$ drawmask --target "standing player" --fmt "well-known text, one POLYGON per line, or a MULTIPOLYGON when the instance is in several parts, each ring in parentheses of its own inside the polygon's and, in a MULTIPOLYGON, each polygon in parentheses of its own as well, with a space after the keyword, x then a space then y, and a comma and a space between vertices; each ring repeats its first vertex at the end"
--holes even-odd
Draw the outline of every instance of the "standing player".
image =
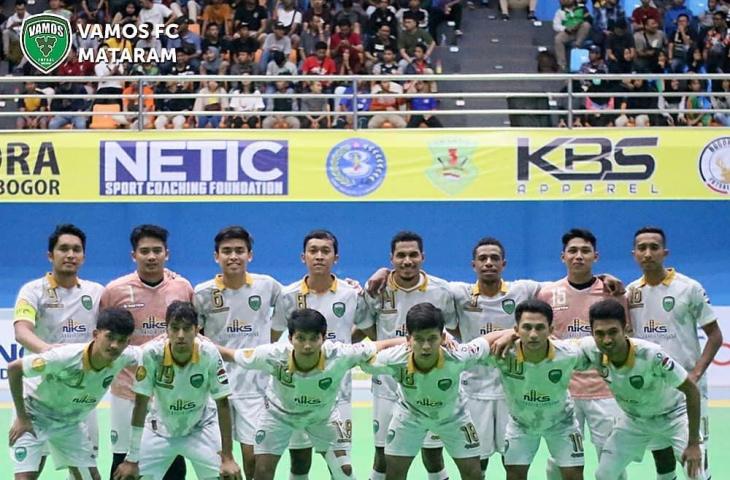
POLYGON ((9 433, 9 443, 14 464, 15 480, 36 480, 40 474, 45 448, 49 448, 57 469, 69 468, 71 477, 76 480, 98 480, 100 476, 96 466, 96 452, 82 423, 94 410, 107 391, 115 375, 125 367, 137 365, 140 353, 134 347, 126 348, 134 328, 134 322, 130 313, 121 309, 106 309, 99 314, 90 342, 63 345, 48 349, 39 354, 28 355, 11 363, 8 368, 9 385, 15 407, 15 419, 9 433))
MULTIPOLYGON (((450 287, 455 298, 456 311, 459 319, 459 329, 462 341, 468 342, 493 331, 515 328, 515 307, 522 302, 535 297, 539 291, 540 283, 528 280, 522 280, 507 282, 502 279, 502 273, 507 264, 503 245, 496 238, 486 237, 479 240, 472 253, 472 267, 477 277, 476 283, 451 282, 450 287)), ((509 414, 499 371, 479 364, 462 374, 462 384, 466 395, 468 407, 480 438, 480 456, 482 472, 486 472, 489 457, 496 452, 504 453, 504 436, 509 414)))
MULTIPOLYGON (((560 257, 567 269, 567 276, 560 280, 542 285, 538 298, 551 305, 554 314, 553 333, 557 338, 564 339, 580 338, 592 335, 588 318, 588 311, 591 305, 609 297, 602 279, 594 275, 592 269, 594 262, 598 260, 595 237, 590 231, 583 229, 572 229, 562 236, 563 249, 560 257)), ((586 423, 591 435, 591 440, 596 449, 599 459, 605 442, 612 430, 614 418, 619 415, 620 410, 610 391, 597 373, 593 370, 585 372, 575 372, 570 383, 570 393, 575 403, 576 414, 582 436, 586 423)), ((562 477, 552 458, 548 462, 548 480, 558 480, 562 477)))
MULTIPOLYGON (((722 334, 704 289, 698 282, 670 268, 664 268, 664 261, 669 252, 666 247, 666 238, 662 229, 651 227, 638 229, 634 236, 633 255, 644 275, 630 284, 627 290, 631 326, 635 337, 656 343, 686 370, 690 379, 700 387, 702 412, 700 430, 705 449, 704 469, 708 478, 710 477, 706 452, 709 439, 708 394, 706 371, 723 342, 722 334), (698 336, 698 327, 708 336, 706 346, 701 350, 698 336)), ((676 461, 670 448, 662 452, 653 451, 659 480, 673 478, 676 461)))
POLYGON ((240 479, 240 470, 233 457, 231 416, 228 398, 231 392, 222 359, 215 345, 198 337, 197 313, 190 302, 173 301, 166 311, 166 335, 142 346, 142 364, 136 369, 134 389, 136 396, 131 425, 130 447, 125 459, 114 474, 114 480, 136 480, 141 474, 144 478, 161 479, 178 455, 190 459, 199 480, 221 479, 226 480, 240 479), (148 416, 149 401, 154 395, 153 406, 148 416), (212 406, 211 397, 216 403, 212 406))
MULTIPOLYGON (((302 308, 311 308, 321 313, 327 321, 327 330, 325 339, 346 343, 352 343, 352 327, 358 323, 365 306, 362 302, 358 310, 358 301, 363 302, 356 289, 336 277, 331 271, 339 259, 337 238, 330 232, 325 230, 315 230, 306 235, 303 241, 303 251, 301 258, 307 269, 307 275, 302 279, 282 288, 280 296, 276 301, 272 323, 272 341, 277 341, 286 328, 288 319, 293 312, 302 308)), ((336 408, 346 433, 337 448, 339 458, 350 463, 352 417, 351 396, 351 377, 348 371, 341 386, 336 408)), ((293 434, 289 447, 291 459, 291 480, 305 480, 311 467, 312 455, 312 444, 305 432, 301 431, 293 434)), ((339 469, 339 465, 328 465, 330 470, 339 469)))
MULTIPOLYGON (((431 303, 442 311, 446 329, 456 332, 457 322, 453 296, 446 281, 428 274, 421 269, 425 257, 422 238, 414 232, 401 231, 392 238, 390 247, 393 270, 387 277, 386 286, 377 296, 365 296, 368 306, 368 316, 359 327, 358 339, 363 334, 371 338, 380 340, 406 336, 406 314, 413 305, 425 302, 431 303)), ((384 480, 386 467, 385 454, 387 427, 391 422, 397 401, 396 381, 389 376, 373 376, 375 452, 373 467, 370 480, 384 480)), ((437 436, 428 434, 423 444, 422 459, 428 473, 427 480, 445 480, 448 476, 444 465, 442 453, 442 444, 437 436)))
MULTIPOLYGON (((25 284, 18 293, 14 314, 14 329, 16 341, 31 353, 42 353, 55 344, 82 343, 90 341, 95 327, 103 287, 98 283, 80 279, 78 273, 85 260, 86 236, 82 230, 72 224, 62 224, 57 226, 48 239, 48 258, 51 263, 51 271, 41 278, 25 284)), ((87 430, 95 452, 98 451, 98 429, 95 410, 87 418, 87 430)))
MULTIPOLYGON (((589 314, 593 337, 581 339, 581 349, 592 362, 610 388, 623 411, 606 442, 596 474, 596 480, 615 480, 631 461, 641 461, 647 447, 671 448, 684 465, 687 479, 705 479, 702 463, 700 428, 700 394, 697 386, 680 363, 675 361, 657 344, 639 339, 629 339, 626 335, 626 310, 619 302, 609 299, 592 305, 589 314)), ((662 478, 676 478, 673 474, 662 478)))
MULTIPOLYGON (((214 258, 222 272, 213 279, 196 286, 194 304, 198 315, 199 325, 207 337, 217 344, 234 349, 250 348, 269 343, 271 323, 271 309, 280 291, 281 285, 269 276, 247 272, 247 267, 253 256, 253 237, 241 226, 230 226, 219 231, 214 240, 214 258)), ((256 419, 264 407, 264 392, 267 379, 264 374, 243 369, 229 362, 226 366, 231 384, 232 393, 229 401, 232 409, 234 439, 241 444, 246 479, 252 480, 254 472, 254 454, 253 450, 256 419)))
POLYGON ((349 435, 336 407, 336 403, 341 393, 339 387, 349 370, 355 366, 370 361, 378 350, 402 343, 402 338, 354 345, 324 340, 328 327, 325 317, 318 311, 308 308, 294 310, 288 319, 289 343, 279 343, 259 346, 255 349, 234 350, 219 347, 224 359, 235 362, 244 368, 262 370, 271 376, 267 389, 267 406, 258 419, 255 450, 256 456, 254 479, 259 480, 273 480, 278 462, 295 431, 306 431, 316 450, 325 456, 328 464, 337 467, 331 469, 332 477, 337 480, 354 480, 351 464, 345 456, 340 456, 335 452, 341 442, 349 435))
MULTIPOLYGON (((135 319, 135 331, 130 341, 132 345, 141 345, 165 332, 165 314, 168 304, 176 300, 193 301, 193 288, 187 280, 164 268, 170 255, 167 246, 168 232, 162 227, 144 224, 133 228, 130 237, 132 251, 131 255, 137 267, 135 272, 111 281, 106 287, 101 298, 101 308, 120 307, 129 310, 135 319)), ((130 423, 135 397, 131 389, 133 378, 133 370, 125 370, 115 379, 111 389, 111 440, 114 455, 111 470, 112 475, 129 449, 130 423)), ((175 461, 166 480, 183 480, 185 476, 185 460, 181 457, 175 461)))

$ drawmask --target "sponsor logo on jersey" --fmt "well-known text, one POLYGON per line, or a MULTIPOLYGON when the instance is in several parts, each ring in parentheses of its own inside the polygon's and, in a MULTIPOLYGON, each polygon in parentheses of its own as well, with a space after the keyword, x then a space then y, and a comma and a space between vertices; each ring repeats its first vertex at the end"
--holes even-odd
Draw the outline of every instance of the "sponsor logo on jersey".
POLYGON ((506 299, 502 301, 502 308, 504 312, 510 315, 514 313, 515 309, 515 301, 512 299, 506 299))
POLYGON ((77 322, 70 318, 62 327, 62 332, 64 333, 73 334, 86 333, 88 328, 84 325, 77 322))
POLYGON ((255 435, 255 438, 256 444, 261 444, 265 438, 266 436, 266 432, 263 430, 258 430, 255 435))
POLYGON ((332 331, 327 331, 325 335, 325 340, 328 340, 335 341, 337 337, 336 332, 332 331))
POLYGON ((721 137, 714 140, 707 144, 700 155, 699 162, 699 169, 700 177, 708 188, 713 191, 720 194, 726 195, 730 194, 730 159, 727 158, 730 151, 730 137, 721 137))
POLYGON ((454 195, 460 192, 468 186, 476 179, 478 171, 472 160, 476 146, 474 142, 467 139, 451 138, 430 142, 429 147, 433 161, 431 167, 426 171, 426 175, 433 185, 449 195, 454 195))
POLYGON ((672 296, 665 296, 662 301, 662 305, 663 309, 667 312, 669 312, 674 308, 675 304, 675 298, 672 296))
POLYGON ((135 377, 136 381, 140 382, 144 380, 147 376, 147 371, 145 367, 141 365, 139 366, 138 366, 135 373, 135 377))
POLYGON ((629 378, 629 382, 632 387, 636 389, 641 389, 643 386, 645 382, 643 377, 639 375, 636 375, 629 378))
POLYGON ((234 319, 226 328, 227 333, 253 333, 254 329, 253 325, 248 324, 245 322, 238 319, 234 319))
POLYGON ((77 397, 72 399, 73 403, 90 405, 92 404, 96 404, 98 400, 94 397, 90 396, 86 394, 81 397, 77 397))
POLYGON ((93 301, 90 295, 83 295, 81 298, 81 303, 84 308, 89 311, 92 309, 93 305, 93 301))
POLYGON ((670 357, 666 356, 662 356, 661 364, 663 368, 667 371, 672 371, 674 368, 674 362, 670 357))
POLYGON ((442 407, 443 406, 443 402, 439 400, 434 400, 427 397, 423 398, 417 399, 415 403, 420 406, 434 408, 442 407))
POLYGON ((226 371, 224 368, 220 368, 217 372, 217 379, 219 383, 224 385, 228 384, 228 379, 226 371))
POLYGON ((479 331, 480 335, 485 335, 490 333, 494 331, 498 331, 503 329, 502 328, 498 326, 493 324, 491 322, 485 324, 481 327, 479 331))
POLYGON ((260 296, 258 295, 253 295, 248 298, 248 304, 251 309, 255 311, 257 311, 261 308, 262 304, 262 300, 260 296))
POLYGON ((163 320, 158 320, 156 317, 152 316, 148 317, 146 321, 142 323, 142 328, 148 330, 166 330, 166 322, 163 320))
POLYGON ((35 371, 38 372, 42 372, 45 368, 46 364, 45 360, 39 357, 32 360, 31 364, 31 368, 35 371))
POLYGON ((333 381, 332 377, 329 377, 319 380, 318 385, 321 390, 327 390, 332 385, 333 381))
POLYGON ((386 157, 382 149, 372 141, 360 138, 351 138, 336 144, 327 155, 326 164, 327 177, 334 188, 341 193, 348 196, 365 196, 377 190, 382 184, 386 175, 387 166, 386 157))
POLYGON ((584 324, 580 318, 574 318, 571 324, 567 327, 567 331, 571 333, 587 334, 591 334, 592 330, 589 324, 584 324))
POLYGON ((186 412, 192 410, 196 408, 196 403, 192 401, 187 401, 180 399, 173 403, 169 407, 170 412, 177 413, 186 412))
POLYGON ((332 310, 335 315, 339 318, 341 318, 346 312, 346 305, 342 302, 337 302, 332 305, 332 310))
POLYGON ((438 388, 443 391, 447 390, 452 386, 453 382, 451 379, 442 379, 437 382, 437 384, 438 388))
POLYGON ((523 400, 531 402, 542 403, 549 402, 551 401, 551 397, 545 394, 539 393, 536 390, 532 389, 527 394, 523 395, 523 400))
POLYGON ((201 374, 195 374, 190 377, 190 384, 195 388, 200 388, 202 385, 204 381, 204 376, 201 374))
POLYGON ((113 381, 114 376, 108 376, 103 380, 102 385, 102 386, 105 390, 106 389, 110 386, 113 381))
POLYGON ((558 369, 553 369, 548 372, 548 378, 553 384, 557 384, 561 379, 563 375, 563 374, 562 370, 558 369))
POLYGON ((651 334, 652 333, 668 333, 668 327, 657 321, 652 319, 642 329, 643 333, 651 334))
POLYGON ((396 337, 407 337, 407 331, 404 323, 396 328, 394 333, 396 337))
POLYGON ((322 401, 318 398, 314 398, 306 395, 302 395, 298 397, 296 397, 293 399, 296 404, 303 405, 318 405, 322 403, 322 401))

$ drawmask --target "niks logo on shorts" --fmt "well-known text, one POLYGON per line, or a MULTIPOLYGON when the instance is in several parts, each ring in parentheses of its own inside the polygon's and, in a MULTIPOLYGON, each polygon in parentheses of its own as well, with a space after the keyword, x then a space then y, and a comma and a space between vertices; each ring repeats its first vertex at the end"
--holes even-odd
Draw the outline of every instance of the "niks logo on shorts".
POLYGON ((22 23, 20 38, 20 46, 25 57, 32 65, 46 75, 64 62, 71 49, 72 38, 70 21, 62 16, 43 13, 28 18, 22 23))

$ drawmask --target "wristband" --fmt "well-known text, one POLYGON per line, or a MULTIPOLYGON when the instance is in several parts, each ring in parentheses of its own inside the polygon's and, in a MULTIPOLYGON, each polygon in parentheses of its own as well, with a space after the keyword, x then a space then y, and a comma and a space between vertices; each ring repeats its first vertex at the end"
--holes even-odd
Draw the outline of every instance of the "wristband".
POLYGON ((130 443, 129 450, 126 456, 126 461, 133 463, 138 463, 140 454, 141 440, 144 428, 132 426, 131 428, 130 443))

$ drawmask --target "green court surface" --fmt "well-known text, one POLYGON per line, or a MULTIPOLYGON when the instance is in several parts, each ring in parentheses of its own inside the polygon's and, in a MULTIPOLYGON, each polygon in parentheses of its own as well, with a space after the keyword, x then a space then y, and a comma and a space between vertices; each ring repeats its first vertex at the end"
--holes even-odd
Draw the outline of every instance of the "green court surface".
MULTIPOLYGON (((356 406, 353 410, 353 464, 355 473, 358 479, 367 480, 371 469, 373 449, 371 427, 371 408, 367 406, 360 407, 356 406)), ((730 451, 730 436, 723 433, 723 426, 730 426, 730 407, 715 407, 710 409, 710 424, 714 429, 710 445, 710 461, 715 478, 725 478, 721 472, 730 472, 730 459, 721 453, 730 451)), ((99 465, 103 478, 107 479, 110 462, 109 442, 104 440, 108 438, 109 424, 109 408, 101 408, 98 415, 101 439, 99 465)), ((653 480, 655 476, 651 456, 646 454, 643 462, 632 464, 628 470, 628 478, 636 480, 653 480)), ((531 468, 529 476, 530 480, 545 479, 544 468, 548 450, 543 443, 531 468)), ((586 460, 585 479, 592 479, 596 464, 596 457, 589 440, 586 440, 586 460)), ((323 459, 319 458, 314 460, 310 476, 311 480, 328 480, 329 476, 323 459)), ((12 479, 12 465, 7 448, 6 453, 0 456, 0 480, 12 479)), ((409 473, 408 479, 425 480, 426 476, 420 460, 416 457, 409 473)), ((489 467, 486 479, 504 479, 505 475, 497 457, 489 467)), ((277 471, 276 480, 288 480, 288 454, 284 455, 277 471)), ((66 479, 65 473, 53 471, 49 464, 40 477, 41 480, 66 479)), ((4 426, 6 433, 10 423, 11 410, 3 407, 0 411, 0 425, 4 426)), ((456 468, 451 461, 446 459, 452 480, 459 478, 456 468)), ((189 467, 187 478, 192 480, 196 478, 189 467)), ((240 462, 240 450, 236 450, 236 457, 240 462)))

